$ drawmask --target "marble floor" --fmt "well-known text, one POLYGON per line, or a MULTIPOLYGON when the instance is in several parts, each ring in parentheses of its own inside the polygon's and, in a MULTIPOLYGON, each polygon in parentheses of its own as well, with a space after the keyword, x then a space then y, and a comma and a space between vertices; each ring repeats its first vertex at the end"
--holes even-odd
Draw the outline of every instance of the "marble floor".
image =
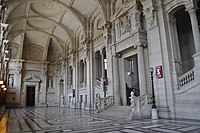
POLYGON ((86 111, 67 108, 47 107, 36 108, 32 107, 33 108, 13 108, 7 109, 5 113, 0 122, 0 133, 64 133, 62 132, 71 133, 200 133, 200 121, 190 120, 170 120, 166 119, 152 120, 148 119, 140 120, 131 120, 111 118, 103 116, 98 115, 93 112, 86 111))

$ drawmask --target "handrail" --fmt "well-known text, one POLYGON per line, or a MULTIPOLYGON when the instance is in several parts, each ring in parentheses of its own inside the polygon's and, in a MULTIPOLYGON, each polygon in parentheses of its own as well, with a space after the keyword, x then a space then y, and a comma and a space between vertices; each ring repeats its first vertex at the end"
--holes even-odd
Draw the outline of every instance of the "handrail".
POLYGON ((111 105, 115 104, 114 103, 114 96, 107 96, 109 97, 101 98, 97 98, 96 103, 96 112, 98 113, 111 105))
POLYGON ((139 116, 141 115, 141 110, 142 106, 147 105, 151 103, 152 103, 152 96, 148 94, 144 94, 144 95, 137 97, 136 97, 133 95, 132 94, 130 98, 131 100, 131 106, 132 110, 131 108, 132 112, 131 110, 131 115, 134 116, 136 115, 139 116))
POLYGON ((97 79, 96 78, 95 85, 96 87, 100 89, 101 83, 101 81, 100 81, 97 79))
POLYGON ((180 89, 182 87, 183 87, 188 84, 194 81, 195 80, 194 77, 194 70, 193 69, 189 71, 178 78, 179 84, 180 89))

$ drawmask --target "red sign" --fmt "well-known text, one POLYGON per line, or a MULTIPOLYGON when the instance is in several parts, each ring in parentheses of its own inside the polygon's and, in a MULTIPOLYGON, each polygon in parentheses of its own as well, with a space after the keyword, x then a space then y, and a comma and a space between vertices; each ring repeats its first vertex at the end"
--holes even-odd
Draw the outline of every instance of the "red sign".
POLYGON ((159 78, 163 78, 163 73, 162 66, 157 66, 156 69, 156 77, 159 78))

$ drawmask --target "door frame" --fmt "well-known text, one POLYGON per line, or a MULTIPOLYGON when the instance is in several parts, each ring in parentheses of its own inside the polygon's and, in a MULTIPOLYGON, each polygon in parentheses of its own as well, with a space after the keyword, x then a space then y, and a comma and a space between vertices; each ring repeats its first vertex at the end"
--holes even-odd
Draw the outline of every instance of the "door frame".
POLYGON ((39 92, 40 94, 39 86, 39 82, 24 82, 24 87, 23 94, 25 94, 20 97, 22 97, 22 101, 23 105, 21 106, 26 107, 27 95, 27 87, 30 86, 34 86, 35 88, 35 105, 36 107, 39 103, 39 92))
POLYGON ((36 104, 36 86, 28 85, 26 87, 26 105, 27 107, 27 102, 28 98, 27 100, 27 94, 28 88, 32 88, 33 86, 34 90, 34 94, 35 98, 34 97, 35 102, 34 100, 34 107, 36 104))

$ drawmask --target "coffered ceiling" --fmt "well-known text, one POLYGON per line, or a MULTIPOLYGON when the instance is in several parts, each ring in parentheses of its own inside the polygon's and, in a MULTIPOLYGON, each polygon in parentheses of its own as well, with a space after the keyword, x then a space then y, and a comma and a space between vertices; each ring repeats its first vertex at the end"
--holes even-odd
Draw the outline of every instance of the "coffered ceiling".
MULTIPOLYGON (((24 45, 34 45, 41 48, 46 54, 45 50, 48 50, 49 44, 53 42, 59 47, 62 54, 64 49, 68 44, 73 44, 74 38, 77 34, 84 35, 87 23, 86 24, 86 20, 88 20, 94 16, 94 14, 102 14, 103 17, 103 11, 101 3, 97 0, 8 0, 8 10, 5 16, 6 21, 9 25, 8 37, 7 37, 12 45, 18 45, 18 47, 24 47, 24 45)), ((45 55, 43 55, 44 58, 40 60, 45 60, 45 55)), ((17 51, 16 49, 12 51, 17 51)))

